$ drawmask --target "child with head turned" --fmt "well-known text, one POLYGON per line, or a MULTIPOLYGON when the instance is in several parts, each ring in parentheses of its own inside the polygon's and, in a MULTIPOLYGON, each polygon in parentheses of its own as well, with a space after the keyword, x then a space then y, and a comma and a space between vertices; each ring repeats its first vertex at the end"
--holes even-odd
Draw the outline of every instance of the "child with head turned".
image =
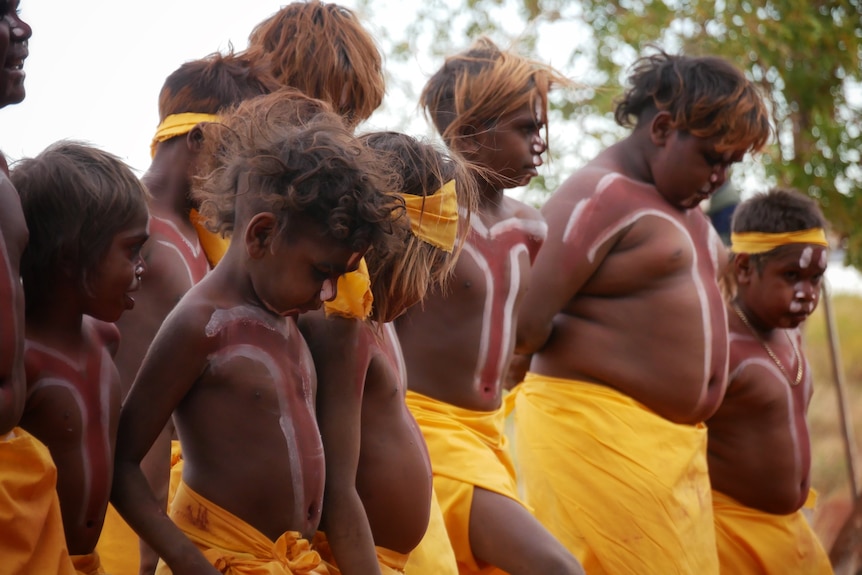
MULTIPOLYGON (((8 177, 8 166, 4 154, 0 151, 0 509, 4 510, 0 523, 0 539, 3 543, 0 573, 28 574, 47 573, 69 575, 75 572, 66 545, 56 486, 57 469, 46 446, 19 426, 25 403, 27 390, 24 366, 25 323, 24 312, 24 289, 20 282, 20 261, 28 239, 28 233, 19 197, 8 177)), ((33 30, 21 19, 18 0, 0 2, 0 102, 0 108, 22 102, 26 96, 24 63, 29 54, 28 45, 33 30)))
MULTIPOLYGON (((160 92, 158 102, 160 123, 151 144, 152 164, 141 179, 152 195, 150 229, 151 239, 145 246, 142 255, 148 267, 148 281, 136 295, 136 308, 122 317, 118 324, 123 342, 116 357, 124 395, 130 387, 146 352, 163 320, 189 288, 202 279, 224 254, 228 241, 205 228, 198 213, 198 203, 191 195, 193 179, 204 168, 204 148, 203 125, 219 121, 217 113, 246 99, 271 92, 279 87, 263 65, 231 53, 213 53, 203 58, 185 63, 167 77, 160 92)), ((106 570, 113 575, 137 575, 141 559, 135 534, 110 506, 99 544, 99 551, 106 570)), ((168 425, 144 462, 147 476, 161 498, 167 499, 172 425, 168 425)), ((145 548, 140 573, 153 573, 158 558, 145 548)))
MULTIPOLYGON (((459 217, 459 205, 467 215, 475 198, 473 176, 460 161, 448 156, 432 145, 397 132, 376 132, 361 136, 364 143, 378 152, 395 171, 395 184, 406 204, 406 213, 395 221, 399 247, 387 255, 374 251, 366 255, 373 301, 369 321, 360 321, 361 314, 341 294, 324 312, 302 315, 299 323, 314 358, 318 374, 317 414, 326 455, 327 481, 320 534, 314 544, 329 563, 331 572, 363 575, 404 573, 407 560, 428 529, 432 495, 431 467, 422 434, 405 404, 406 370, 392 320, 423 299, 429 287, 442 288, 454 269, 460 236, 462 242, 467 228, 459 217)), ((443 527, 438 509, 437 528, 443 527)), ((454 555, 449 551, 450 564, 454 567, 454 555)))
POLYGON ((92 147, 74 142, 58 142, 34 158, 23 160, 14 166, 10 177, 19 194, 31 237, 20 264, 26 299, 26 332, 25 365, 27 381, 27 399, 20 425, 46 444, 57 467, 57 487, 68 549, 78 573, 102 573, 95 547, 102 527, 112 486, 114 449, 121 398, 119 375, 113 360, 120 336, 113 323, 134 306, 134 294, 140 287, 145 268, 140 252, 148 236, 148 193, 129 167, 112 155, 92 147))
POLYGON ((275 79, 284 86, 297 89, 309 96, 327 102, 352 128, 367 119, 382 103, 385 85, 381 54, 373 38, 362 25, 354 12, 343 6, 318 0, 302 0, 285 5, 279 11, 257 25, 250 35, 247 56, 267 63, 275 79))
POLYGON ((733 214, 730 281, 736 290, 727 303, 730 335, 729 387, 717 412, 707 421, 708 435, 709 473, 712 485, 717 544, 722 573, 804 574, 825 575, 833 572, 825 552, 800 509, 814 503, 810 483, 811 450, 806 414, 813 390, 812 374, 804 355, 800 327, 817 306, 827 262, 826 223, 815 201, 794 190, 774 189, 742 202, 733 214))
POLYGON ((215 168, 200 188, 201 211, 213 230, 230 234, 231 244, 221 262, 185 295, 161 326, 121 410, 112 501, 127 521, 162 558, 156 573, 262 573, 327 573, 317 554, 308 547, 320 519, 325 476, 323 450, 314 411, 316 379, 311 357, 295 323, 295 317, 334 297, 337 277, 356 268, 365 251, 391 242, 392 213, 399 203, 377 174, 386 172, 380 162, 350 134, 336 114, 322 110, 297 122, 306 103, 294 93, 280 92, 246 101, 207 129, 209 141, 216 147, 215 168), (183 450, 184 464, 182 479, 167 516, 141 471, 140 462, 172 414, 183 450))
MULTIPOLYGON (((582 573, 578 563, 531 514, 518 495, 513 464, 504 432, 503 386, 514 345, 515 317, 528 284, 530 266, 545 237, 546 226, 538 210, 505 195, 505 190, 527 184, 537 173, 545 146, 548 89, 569 82, 550 67, 499 48, 483 37, 465 51, 449 57, 426 84, 420 102, 449 148, 477 168, 478 205, 470 220, 466 241, 447 289, 433 288, 420 306, 413 307, 395 321, 404 353, 408 384, 407 403, 427 441, 434 477, 434 487, 461 573, 582 573)), ((408 566, 408 572, 429 573, 435 570, 415 563, 408 566)))
POLYGON ((633 130, 569 177, 542 207, 550 232, 533 268, 533 279, 518 318, 517 351, 532 355, 529 373, 517 391, 515 405, 516 442, 527 500, 543 523, 581 560, 588 574, 646 573, 683 573, 714 574, 718 572, 703 421, 715 412, 726 388, 728 350, 727 319, 717 279, 727 260, 721 241, 698 204, 723 186, 728 166, 765 145, 770 133, 768 112, 755 86, 734 65, 717 57, 695 57, 657 52, 638 59, 614 114, 620 124, 633 130))

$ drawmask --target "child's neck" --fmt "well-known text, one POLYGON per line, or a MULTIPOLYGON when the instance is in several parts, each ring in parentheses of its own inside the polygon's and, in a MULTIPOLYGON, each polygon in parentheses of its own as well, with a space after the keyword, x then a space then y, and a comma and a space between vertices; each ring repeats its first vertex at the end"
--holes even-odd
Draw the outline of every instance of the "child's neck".
POLYGON ((83 339, 83 313, 74 305, 70 305, 67 299, 48 299, 38 302, 26 313, 26 331, 28 339, 35 339, 57 348, 69 352, 75 350, 83 339))
POLYGON ((187 219, 190 209, 190 204, 189 200, 190 188, 188 180, 185 173, 178 170, 176 166, 166 165, 157 158, 141 179, 153 197, 151 204, 154 212, 164 214, 173 214, 187 219))
POLYGON ((495 211, 501 207, 505 196, 505 191, 503 188, 499 188, 487 182, 482 182, 479 189, 479 195, 478 200, 479 208, 486 211, 495 211))

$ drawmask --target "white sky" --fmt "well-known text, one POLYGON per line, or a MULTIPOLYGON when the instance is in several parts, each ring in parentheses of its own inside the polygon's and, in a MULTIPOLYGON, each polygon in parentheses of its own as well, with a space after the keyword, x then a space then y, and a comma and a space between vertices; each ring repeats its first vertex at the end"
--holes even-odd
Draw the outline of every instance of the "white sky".
MULTIPOLYGON (((66 138, 83 140, 117 154, 141 174, 149 165, 148 144, 158 122, 157 107, 158 93, 166 77, 184 62, 233 45, 237 49, 246 48, 248 35, 254 25, 278 10, 285 0, 245 0, 241 2, 222 0, 94 0, 84 3, 61 0, 20 0, 21 16, 33 29, 29 57, 25 63, 27 96, 24 103, 0 109, 0 149, 12 160, 35 155, 55 141, 66 138)), ((399 26, 399 6, 406 6, 404 2, 394 3, 386 12, 392 26, 399 26)), ((341 5, 352 7, 356 3, 350 0, 340 0, 341 5)), ((378 29, 374 24, 363 21, 373 33, 378 29)), ((395 127, 381 125, 385 120, 376 120, 376 127, 395 127)), ((400 18, 410 18, 402 8, 400 18)), ((424 121, 417 129, 425 130, 424 121)))

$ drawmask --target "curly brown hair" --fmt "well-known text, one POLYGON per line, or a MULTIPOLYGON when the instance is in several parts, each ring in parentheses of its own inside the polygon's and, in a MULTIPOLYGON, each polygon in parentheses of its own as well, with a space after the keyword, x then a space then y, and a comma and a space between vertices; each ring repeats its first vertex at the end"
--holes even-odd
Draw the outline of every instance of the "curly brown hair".
POLYGON ((369 247, 387 254, 392 248, 394 224, 393 215, 403 211, 403 200, 391 191, 390 170, 382 159, 353 136, 340 117, 323 102, 307 97, 295 90, 283 90, 243 102, 234 109, 223 114, 221 124, 206 124, 206 139, 213 147, 214 166, 207 175, 199 179, 193 194, 201 203, 200 211, 212 231, 228 234, 257 212, 268 211, 277 215, 281 233, 287 229, 292 216, 298 214, 324 226, 332 237, 349 245, 356 251, 363 251, 369 247))
POLYGON ((738 69, 725 59, 712 56, 695 57, 683 55, 673 55, 660 50, 653 54, 643 56, 632 65, 627 89, 617 101, 614 117, 620 126, 634 128, 643 120, 649 120, 659 111, 666 111, 672 116, 672 127, 701 138, 720 137, 719 150, 757 151, 765 145, 771 134, 768 110, 756 86, 738 69))

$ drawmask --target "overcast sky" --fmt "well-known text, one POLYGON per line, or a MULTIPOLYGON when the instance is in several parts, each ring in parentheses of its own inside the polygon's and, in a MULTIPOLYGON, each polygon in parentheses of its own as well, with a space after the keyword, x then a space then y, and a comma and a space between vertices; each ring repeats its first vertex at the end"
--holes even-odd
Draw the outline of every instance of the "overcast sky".
MULTIPOLYGON (((228 47, 231 42, 236 49, 246 48, 248 34, 255 24, 277 11, 283 2, 276 0, 92 0, 82 3, 63 0, 20 0, 21 17, 31 25, 30 55, 25 64, 27 97, 23 103, 0 110, 0 147, 12 160, 37 154, 54 141, 65 138, 81 139, 112 152, 123 158, 140 173, 149 166, 148 145, 158 123, 157 97, 164 79, 182 63, 228 47)), ((410 3, 392 1, 386 11, 389 26, 397 26, 411 15, 400 8, 410 3)), ((363 20, 373 34, 381 29, 377 24, 363 20)), ((387 120, 374 117, 375 127, 386 127, 387 120)), ((351 0, 340 0, 340 4, 351 7, 356 4, 351 0)))

